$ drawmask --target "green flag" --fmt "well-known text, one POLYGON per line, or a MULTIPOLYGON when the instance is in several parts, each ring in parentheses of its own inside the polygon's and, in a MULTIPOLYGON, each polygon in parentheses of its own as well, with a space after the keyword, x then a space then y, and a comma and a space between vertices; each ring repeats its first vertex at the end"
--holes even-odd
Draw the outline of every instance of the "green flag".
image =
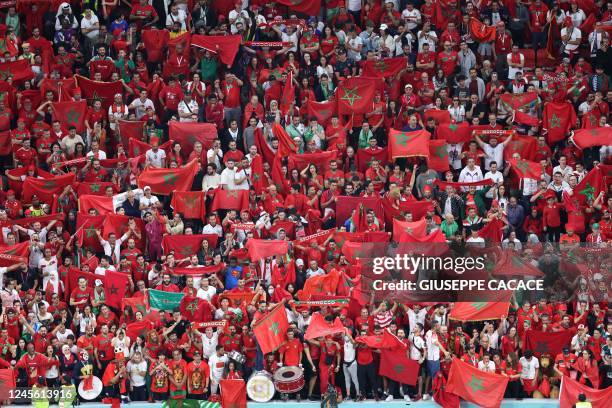
POLYGON ((171 311, 174 309, 179 307, 181 301, 185 294, 183 293, 178 293, 161 291, 159 290, 149 289, 149 302, 150 308, 155 309, 167 311, 171 311))

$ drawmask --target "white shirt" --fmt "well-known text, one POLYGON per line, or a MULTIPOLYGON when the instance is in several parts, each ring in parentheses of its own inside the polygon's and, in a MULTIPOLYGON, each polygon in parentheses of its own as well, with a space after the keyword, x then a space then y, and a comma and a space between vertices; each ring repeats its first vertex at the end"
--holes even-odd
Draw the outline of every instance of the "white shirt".
POLYGON ((162 161, 166 159, 166 154, 164 150, 158 148, 156 152, 151 149, 147 150, 145 153, 145 158, 147 163, 156 168, 162 168, 162 161))
POLYGON ((54 293, 58 293, 59 285, 58 262, 57 258, 52 255, 48 261, 44 257, 38 261, 38 267, 41 271, 42 274, 48 273, 49 275, 43 277, 43 285, 42 289, 46 290, 47 286, 50 285, 54 293))
POLYGON ((485 169, 489 170, 491 161, 495 161, 500 169, 504 168, 503 167, 503 159, 504 145, 501 143, 499 143, 494 147, 487 143, 484 143, 484 151, 486 155, 485 158, 485 169))
POLYGON ((436 44, 435 40, 437 40, 437 35, 434 31, 430 30, 427 34, 422 37, 421 38, 421 33, 422 35, 423 31, 419 31, 417 34, 418 42, 418 52, 422 52, 423 50, 423 44, 428 42, 429 46, 429 50, 433 52, 437 51, 436 50, 436 44))
MULTIPOLYGON (((467 167, 463 168, 459 176, 459 183, 468 182, 477 182, 483 180, 482 172, 479 166, 474 166, 473 171, 467 167)), ((464 188, 464 191, 467 191, 467 188, 464 188)))
MULTIPOLYGON (((97 16, 96 15, 92 13, 91 17, 89 19, 85 17, 83 17, 80 23, 81 29, 89 29, 94 28, 98 23, 99 25, 99 20, 97 16)), ((98 37, 99 33, 99 29, 95 29, 91 31, 84 35, 86 36, 90 39, 94 40, 98 37)))
POLYGON ((95 153, 95 155, 93 151, 89 151, 86 155, 87 158, 93 157, 99 160, 106 160, 106 154, 103 150, 99 150, 95 153))
POLYGON ((128 361, 126 368, 130 376, 130 384, 133 386, 140 387, 146 385, 146 380, 145 376, 140 375, 139 372, 147 372, 147 364, 144 360, 139 363, 133 363, 132 361, 128 361))
POLYGON ((114 256, 114 263, 118 263, 120 259, 121 246, 128 236, 125 234, 116 240, 113 248, 111 248, 111 244, 107 241, 103 239, 100 240, 100 243, 103 248, 105 255, 110 256, 114 256))
POLYGON ((210 339, 205 333, 201 336, 203 347, 202 353, 204 358, 210 358, 215 352, 216 347, 218 343, 219 332, 215 331, 210 339))
POLYGON ((419 10, 415 8, 413 8, 413 10, 404 9, 402 13, 402 17, 406 24, 406 27, 411 31, 415 29, 420 22, 421 20, 421 15, 419 10))
POLYGON ((457 122, 463 122, 465 118, 465 109, 463 105, 458 105, 460 106, 449 106, 447 109, 452 119, 456 121, 457 122))
POLYGON ((97 275, 105 276, 106 271, 110 270, 111 271, 116 271, 116 270, 113 265, 109 265, 109 267, 105 268, 101 266, 99 266, 94 270, 94 274, 97 275))
POLYGON ((207 162, 209 163, 213 163, 216 165, 217 171, 221 168, 221 161, 223 157, 223 153, 221 149, 218 150, 216 154, 215 153, 214 149, 210 148, 207 152, 207 162))
POLYGON ((411 335, 410 358, 410 359, 419 361, 418 360, 422 357, 425 346, 425 342, 421 336, 417 336, 411 335))
POLYGON ((239 190, 249 190, 250 184, 250 180, 251 170, 250 168, 244 169, 246 168, 241 168, 234 173, 234 189, 239 190), (245 179, 240 182, 238 181, 243 178, 245 179))
POLYGON ((562 169, 560 165, 553 167, 553 175, 559 171, 562 175, 564 180, 566 181, 570 178, 568 177, 573 174, 573 169, 572 167, 567 165, 563 168, 562 169))
POLYGON ((167 16, 166 21, 166 26, 171 28, 175 21, 176 22, 180 22, 181 26, 181 30, 186 30, 186 21, 187 17, 186 12, 179 8, 177 8, 177 14, 175 15, 170 12, 167 16))
POLYGON ((154 103, 148 98, 146 98, 144 102, 139 98, 137 98, 130 103, 129 108, 130 108, 134 109, 136 117, 136 118, 140 118, 145 115, 148 108, 153 108, 151 109, 155 110, 154 103))
POLYGON ((220 237, 221 237, 223 233, 223 229, 221 225, 218 224, 214 226, 208 224, 203 227, 203 229, 202 233, 205 234, 216 234, 220 237))
POLYGON ((489 360, 487 364, 485 365, 484 361, 479 361, 478 365, 478 369, 482 371, 490 373, 494 373, 495 371, 495 364, 493 361, 489 360))
MULTIPOLYGON (((183 100, 179 103, 177 108, 178 110, 179 116, 184 114, 197 115, 198 113, 199 107, 196 101, 192 99, 189 103, 188 103, 183 100)), ((180 117, 179 120, 181 122, 195 122, 191 117, 180 117)))
MULTIPOLYGON (((361 38, 362 37, 356 36, 355 37, 348 40, 348 44, 352 47, 355 48, 359 48, 359 46, 363 46, 363 42, 361 38)), ((349 49, 348 52, 348 57, 356 62, 361 61, 361 53, 349 49)))
POLYGON ((570 30, 566 27, 565 27, 561 29, 561 35, 562 37, 568 35, 568 30, 570 34, 569 41, 578 41, 578 44, 566 44, 565 49, 566 53, 568 51, 572 51, 576 50, 579 46, 580 41, 582 36, 581 32, 579 28, 575 27, 570 28, 570 30))
POLYGON ((413 310, 414 309, 408 308, 407 311, 409 322, 409 329, 410 333, 412 333, 414 328, 418 322, 424 326, 425 322, 425 319, 427 315, 427 309, 425 308, 421 308, 418 313, 413 310))
POLYGON ((427 348, 427 360, 440 361, 440 350, 439 345, 435 344, 438 340, 438 335, 434 331, 430 330, 425 334, 425 340, 427 348))
POLYGON ((216 352, 209 357, 208 363, 210 368, 210 378, 219 381, 217 380, 221 379, 224 371, 225 365, 228 360, 227 354, 219 357, 216 352))
POLYGON ((344 362, 349 363, 354 362, 356 357, 356 353, 354 345, 349 341, 348 342, 348 337, 345 336, 344 340, 344 362))
POLYGON ((519 361, 521 365, 522 369, 521 373, 520 378, 525 379, 535 379, 535 372, 538 367, 539 369, 539 363, 538 358, 532 357, 530 362, 525 357, 521 357, 519 361))
POLYGON ((221 173, 221 183, 219 184, 226 186, 228 190, 234 190, 236 189, 235 180, 236 173, 235 168, 233 169, 225 168, 221 173))
MULTIPOLYGON (((523 69, 511 66, 509 65, 512 61, 512 53, 508 53, 506 58, 507 58, 509 72, 508 70, 508 78, 511 79, 515 79, 516 73, 519 72, 523 73, 523 69)), ((525 58, 524 54, 520 53, 519 53, 520 59, 520 63, 521 63, 523 67, 525 62, 525 58)))
POLYGON ((215 295, 217 291, 215 287, 209 285, 207 289, 200 287, 197 292, 196 296, 201 299, 206 300, 210 303, 211 300, 215 295))

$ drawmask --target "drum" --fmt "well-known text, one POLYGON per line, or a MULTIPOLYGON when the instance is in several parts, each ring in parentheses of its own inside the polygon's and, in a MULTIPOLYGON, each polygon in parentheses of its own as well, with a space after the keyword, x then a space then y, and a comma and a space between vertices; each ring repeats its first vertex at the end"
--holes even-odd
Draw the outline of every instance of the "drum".
POLYGON ((81 397, 86 400, 90 401, 96 399, 101 393, 103 389, 103 384, 101 380, 96 376, 92 376, 92 388, 88 390, 84 390, 85 381, 81 381, 78 388, 78 392, 81 397))
POLYGON ((295 393, 299 391, 304 387, 305 383, 304 375, 303 370, 299 367, 291 366, 283 367, 277 370, 274 376, 274 383, 277 391, 284 393, 295 393))
POLYGON ((240 364, 244 364, 246 360, 246 356, 237 351, 233 350, 228 353, 228 357, 233 360, 240 364))
POLYGON ((272 380, 272 376, 266 371, 259 371, 252 374, 246 385, 247 393, 250 399, 256 402, 268 402, 273 398, 275 391, 274 384, 272 380))

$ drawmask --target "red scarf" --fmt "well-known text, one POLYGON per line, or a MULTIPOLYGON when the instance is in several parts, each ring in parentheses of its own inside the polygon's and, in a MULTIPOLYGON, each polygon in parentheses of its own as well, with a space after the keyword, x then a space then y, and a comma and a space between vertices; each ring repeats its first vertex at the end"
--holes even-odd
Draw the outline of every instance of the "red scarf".
POLYGON ((516 64, 520 64, 521 62, 521 54, 517 52, 517 53, 512 52, 511 55, 511 62, 516 64))

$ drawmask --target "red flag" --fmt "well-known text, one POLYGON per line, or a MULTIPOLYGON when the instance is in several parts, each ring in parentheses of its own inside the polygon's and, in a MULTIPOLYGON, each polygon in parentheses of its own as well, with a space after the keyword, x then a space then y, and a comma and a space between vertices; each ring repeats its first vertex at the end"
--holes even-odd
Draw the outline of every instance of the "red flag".
POLYGON ((174 169, 168 169, 148 168, 143 171, 138 178, 138 185, 140 189, 146 186, 150 186, 153 193, 164 195, 168 195, 174 191, 190 191, 191 187, 199 166, 197 160, 193 160, 182 168, 174 169))
POLYGON ((98 252, 102 250, 99 240, 96 233, 96 229, 101 231, 105 217, 101 215, 94 216, 78 213, 77 216, 76 234, 78 246, 85 250, 90 249, 94 252, 98 252))
POLYGON ((0 132, 0 156, 4 156, 9 155, 12 151, 12 138, 10 130, 8 130, 0 132))
POLYGON ((122 272, 106 271, 104 278, 104 286, 106 298, 106 304, 111 307, 119 309, 122 305, 122 301, 126 296, 129 283, 128 275, 122 272))
POLYGON ((606 179, 609 177, 600 166, 597 166, 592 169, 576 186, 573 191, 577 193, 577 197, 584 203, 588 200, 594 200, 599 194, 607 189, 606 179))
POLYGON ((94 81, 79 75, 75 75, 78 87, 81 89, 82 97, 88 101, 90 105, 96 100, 101 100, 103 109, 106 110, 113 102, 115 94, 123 92, 123 85, 121 81, 107 82, 94 81))
POLYGON ((544 273, 527 261, 523 260, 517 253, 511 250, 504 250, 501 254, 500 258, 497 261, 494 270, 492 271, 492 275, 497 276, 528 276, 543 277, 544 273))
POLYGON ((134 138, 129 138, 127 146, 127 151, 128 157, 133 158, 138 158, 140 155, 143 163, 144 163, 144 156, 147 150, 151 149, 151 145, 138 139, 134 138))
MULTIPOLYGON (((2 56, 4 57, 5 53, 9 53, 10 57, 16 57, 19 53, 19 49, 17 44, 13 38, 9 37, 2 37, 0 40, 0 51, 2 56)), ((16 1, 6 1, 3 6, 1 2, 2 8, 7 7, 6 3, 10 4, 15 5, 16 1)))
POLYGON ((569 347, 573 336, 571 331, 565 330, 557 332, 544 332, 530 329, 525 332, 525 339, 523 345, 523 351, 527 350, 531 350, 535 356, 539 358, 543 354, 547 354, 553 356, 560 354, 565 346, 569 347))
POLYGON ((308 100, 307 103, 307 113, 309 117, 314 117, 318 120, 316 121, 323 126, 326 126, 336 112, 337 104, 335 101, 331 101, 319 102, 308 100))
POLYGON ((498 408, 501 404, 503 397, 509 378, 506 376, 484 372, 475 367, 456 358, 453 358, 446 388, 447 391, 455 394, 465 400, 484 408, 498 408))
POLYGON ((434 391, 434 395, 433 398, 436 403, 444 408, 460 408, 460 400, 458 396, 447 391, 446 392, 446 387, 447 381, 442 371, 439 371, 432 381, 432 391, 434 391))
POLYGON ((429 157, 429 151, 430 133, 424 130, 420 130, 411 132, 403 132, 391 129, 389 132, 389 157, 391 161, 395 160, 397 158, 412 157, 429 157))
POLYGON ((153 327, 152 323, 148 320, 144 320, 140 321, 136 321, 126 325, 126 336, 130 338, 132 342, 135 342, 138 336, 146 336, 147 334, 153 327))
POLYGON ((188 155, 192 152, 194 143, 198 141, 203 145, 203 150, 206 151, 212 146, 213 142, 218 136, 216 126, 211 123, 181 122, 175 121, 169 121, 169 138, 180 144, 185 155, 188 155))
POLYGON ((245 246, 248 251, 250 260, 253 262, 276 255, 282 255, 288 253, 288 242, 279 240, 250 239, 249 239, 245 246))
POLYGON ((8 399, 10 391, 15 389, 16 385, 15 379, 16 375, 13 368, 8 368, 4 369, 0 369, 0 384, 2 385, 2 389, 1 394, 3 399, 8 399))
POLYGON ((436 179, 434 182, 434 186, 438 186, 441 190, 445 190, 447 186, 451 186, 457 190, 461 189, 461 188, 474 186, 477 187, 493 185, 494 181, 490 179, 485 179, 480 181, 474 182, 447 182, 436 179))
POLYGON ((583 10, 586 15, 595 14, 596 14, 600 11, 599 10, 597 6, 594 1, 595 0, 576 0, 579 9, 583 10))
POLYGON ((540 124, 540 120, 535 116, 525 113, 519 110, 515 110, 514 112, 515 116, 514 117, 514 121, 518 123, 527 125, 532 126, 537 126, 540 124))
POLYGON ((29 241, 25 241, 14 245, 0 247, 0 267, 5 267, 10 266, 18 262, 22 262, 27 263, 29 256, 29 241))
POLYGON ((544 104, 543 117, 543 128, 547 130, 546 139, 548 144, 551 145, 556 143, 565 139, 567 134, 571 128, 575 126, 577 122, 577 117, 574 109, 571 103, 567 102, 547 102, 544 104))
POLYGON ((442 172, 445 172, 449 170, 449 160, 448 153, 447 144, 446 140, 440 139, 429 140, 429 155, 427 159, 427 165, 429 169, 431 169, 442 172))
POLYGON ((167 30, 148 29, 141 32, 142 36, 142 41, 147 51, 147 61, 157 63, 162 61, 163 55, 163 50, 166 46, 168 42, 169 38, 169 31, 167 30))
POLYGON ((504 160, 508 161, 512 159, 514 153, 518 153, 522 159, 526 160, 531 161, 535 158, 537 143, 535 138, 530 136, 525 136, 514 134, 511 141, 505 146, 503 154, 504 160))
POLYGON ((215 248, 218 240, 218 235, 214 234, 194 234, 190 235, 164 235, 162 242, 162 247, 165 254, 172 252, 179 255, 180 258, 185 258, 197 253, 202 245, 202 241, 207 240, 210 248, 215 248))
POLYGON ((276 2, 279 4, 290 7, 293 12, 301 13, 307 15, 316 16, 319 12, 321 8, 321 0, 277 0, 276 2))
POLYGON ((220 379, 221 397, 221 408, 247 408, 246 385, 244 379, 220 379))
POLYGON ((556 21, 556 19, 551 19, 547 32, 547 38, 546 49, 547 57, 552 60, 556 60, 559 56, 559 50, 556 45, 556 41, 559 37, 559 26, 556 21))
POLYGON ((193 219, 204 219, 205 213, 205 207, 206 193, 201 191, 175 191, 172 196, 172 199, 170 204, 173 209, 173 211, 182 214, 182 218, 193 219))
POLYGON ((254 133, 255 139, 255 145, 259 154, 263 156, 264 161, 268 163, 273 163, 276 153, 272 149, 268 143, 265 136, 260 128, 257 128, 254 133))
POLYGON ((472 37, 480 42, 490 42, 495 41, 496 35, 496 28, 492 26, 488 26, 483 23, 476 18, 471 16, 469 25, 472 37))
POLYGON ((427 235, 418 237, 410 233, 405 232, 397 238, 394 235, 394 241, 399 242, 398 251, 406 251, 413 252, 417 251, 425 255, 432 256, 440 256, 448 251, 448 245, 446 241, 446 237, 440 229, 436 229, 436 230, 427 235))
POLYGON ((398 350, 382 350, 380 356, 379 376, 387 377, 402 384, 416 385, 418 377, 418 373, 420 366, 417 361, 409 359, 405 350, 400 349, 398 350))
POLYGON ((364 173, 370 167, 372 160, 378 160, 383 168, 388 162, 388 151, 386 147, 379 149, 373 151, 373 150, 369 148, 365 149, 358 149, 356 155, 355 159, 355 163, 359 172, 364 173))
POLYGON ((13 79, 11 80, 16 83, 17 83, 34 78, 34 74, 27 59, 21 59, 21 60, 5 62, 0 64, 0 80, 6 81, 9 77, 13 79))
POLYGON ((248 208, 249 204, 249 190, 225 190, 221 188, 215 189, 213 200, 211 204, 210 211, 215 211, 218 209, 232 209, 240 211, 248 208))
POLYGON ((538 94, 535 92, 526 92, 528 93, 517 94, 509 93, 505 93, 500 96, 500 102, 506 106, 506 110, 529 110, 535 107, 537 103, 538 99, 538 94))
POLYGON ((129 308, 131 311, 131 316, 134 316, 137 311, 140 311, 144 316, 148 308, 147 297, 145 296, 138 296, 140 297, 123 298, 121 303, 121 307, 122 311, 124 311, 129 308))
POLYGON ((287 185, 288 181, 283 174, 282 167, 282 157, 279 155, 277 155, 272 163, 271 173, 271 177, 274 184, 278 193, 285 194, 289 193, 287 185))
POLYGON ((280 303, 275 307, 266 315, 260 320, 255 323, 253 327, 253 332, 261 349, 264 354, 274 351, 286 340, 286 333, 289 327, 289 323, 288 321, 284 303, 280 303))
POLYGON ((510 304, 510 302, 506 300, 507 301, 491 302, 456 302, 451 310, 449 317, 451 319, 461 321, 478 321, 500 319, 504 316, 507 316, 510 304))
POLYGON ((250 177, 251 185, 254 189, 257 195, 261 195, 264 189, 268 186, 268 182, 267 178, 263 174, 264 172, 262 156, 263 155, 259 154, 251 160, 251 175, 250 177))
POLYGON ((437 137, 440 139, 444 139, 447 143, 454 144, 461 143, 465 143, 469 142, 472 138, 472 131, 469 125, 465 121, 460 123, 441 123, 437 128, 437 137))
MULTIPOLYGON (((118 123, 118 129, 122 144, 124 148, 127 148, 131 142, 132 137, 136 141, 142 142, 145 138, 145 121, 137 121, 120 120, 118 123)), ((135 156, 129 155, 129 157, 134 157, 144 153, 144 151, 134 155, 135 156)))
POLYGON ((306 340, 310 340, 328 336, 340 333, 344 333, 346 329, 338 317, 331 323, 327 322, 324 317, 321 313, 314 313, 311 318, 310 322, 305 333, 304 337, 306 340))
MULTIPOLYGON (((121 237, 129 230, 128 224, 131 217, 119 214, 109 213, 104 217, 103 228, 103 238, 108 239, 110 233, 114 233, 117 238, 121 237)), ((142 235, 140 239, 134 235, 129 236, 134 239, 137 247, 143 251, 145 250, 146 234, 140 234, 142 235)), ((133 217, 136 226, 136 230, 138 230, 142 233, 145 231, 145 222, 141 218, 133 217)))
POLYGON ((573 136, 573 141, 580 149, 584 149, 595 146, 605 146, 612 145, 612 128, 606 127, 593 127, 595 128, 575 130, 573 136))
POLYGON ((379 81, 379 79, 357 76, 343 80, 338 87, 337 92, 338 113, 348 115, 362 113, 370 113, 373 109, 373 100, 379 81))
POLYGON ((336 222, 337 226, 344 225, 345 221, 351 216, 354 209, 358 208, 360 204, 363 204, 365 208, 374 211, 376 217, 382 220, 384 217, 384 211, 381 202, 382 200, 378 197, 362 197, 342 196, 338 196, 336 203, 336 222))
POLYGON ((365 61, 362 66, 363 70, 361 75, 368 77, 385 78, 394 76, 407 66, 407 61, 405 57, 398 57, 396 58, 385 58, 374 61, 365 61))
POLYGON ((307 279, 302 290, 298 292, 298 298, 301 300, 309 300, 314 295, 336 295, 337 289, 340 282, 341 274, 335 269, 325 275, 313 276, 307 279))
POLYGON ((394 218, 403 218, 404 213, 411 213, 414 220, 419 220, 427 215, 427 212, 433 211, 433 204, 428 201, 405 201, 399 203, 399 209, 395 208, 388 199, 380 199, 384 212, 384 219, 386 224, 391 225, 394 218))
POLYGON ((509 162, 516 173, 522 178, 529 178, 539 180, 541 175, 543 172, 542 167, 540 163, 519 159, 520 160, 512 159, 509 162))
POLYGON ((81 271, 81 270, 75 267, 69 269, 68 275, 69 290, 70 294, 74 289, 78 287, 78 281, 81 277, 87 280, 87 286, 91 288, 95 287, 95 280, 102 277, 93 273, 81 271))
POLYGON ((295 153, 298 151, 298 147, 295 141, 290 137, 282 126, 275 122, 272 126, 272 133, 279 141, 277 154, 281 157, 287 156, 291 153, 295 153))
POLYGON ((293 71, 291 70, 288 76, 285 84, 283 88, 280 102, 279 106, 280 110, 283 115, 287 115, 290 110, 295 103, 296 97, 295 87, 293 81, 293 71))
POLYGON ((75 126, 77 133, 82 133, 85 129, 85 118, 87 111, 87 103, 83 100, 76 102, 73 101, 69 102, 54 102, 52 105, 54 120, 58 121, 67 129, 72 126, 75 126))
POLYGON ((501 243, 503 236, 503 229, 505 226, 503 222, 497 218, 494 218, 489 222, 478 232, 478 236, 483 238, 487 241, 495 243, 501 243))
POLYGON ((191 322, 201 322, 203 319, 203 308, 202 304, 204 300, 197 297, 185 295, 181 300, 179 308, 182 316, 186 319, 191 322))
POLYGON ((189 268, 191 267, 175 267, 172 271, 172 275, 188 276, 201 277, 202 275, 206 275, 215 274, 219 272, 224 268, 224 264, 222 263, 216 265, 197 267, 189 268))
POLYGON ((75 180, 75 176, 72 172, 68 174, 54 177, 47 179, 40 179, 31 177, 27 177, 23 183, 22 200, 25 203, 30 203, 33 195, 35 195, 43 202, 51 204, 53 199, 53 195, 57 195, 61 194, 65 187, 72 184, 75 180))
POLYGON ((588 15, 588 16, 580 26, 579 28, 582 34, 587 36, 593 31, 596 21, 596 17, 595 13, 593 13, 588 15))
POLYGON ((445 109, 429 109, 424 111, 424 119, 426 122, 430 118, 434 118, 436 125, 445 124, 451 124, 451 119, 450 112, 445 109))
POLYGON ((457 11, 456 5, 455 1, 451 0, 437 0, 434 5, 435 9, 434 17, 433 21, 434 25, 438 28, 442 28, 446 26, 450 20, 455 18, 457 11))
POLYGON ((87 194, 79 196, 78 200, 79 208, 79 212, 84 214, 88 214, 91 209, 95 209, 97 211, 97 215, 104 215, 115 212, 115 210, 112 197, 103 197, 96 195, 92 195, 87 194))
POLYGON ((291 169, 297 168, 301 172, 306 167, 313 163, 316 166, 319 173, 322 174, 328 169, 329 161, 337 159, 337 150, 327 151, 315 153, 290 154, 288 158, 288 168, 291 169))
POLYGON ((355 342, 367 345, 369 347, 379 349, 394 350, 399 349, 405 351, 407 349, 407 345, 394 335, 393 335, 388 329, 384 330, 382 335, 376 335, 360 336, 355 338, 355 342))
POLYGON ((81 197, 83 195, 88 195, 104 196, 105 192, 108 187, 112 187, 114 192, 117 192, 115 183, 109 182, 80 182, 77 187, 76 192, 77 192, 77 196, 81 197))
POLYGON ((203 48, 212 52, 218 54, 220 61, 224 64, 228 66, 232 65, 241 43, 242 39, 240 35, 220 36, 206 36, 198 34, 191 36, 191 45, 198 47, 203 48))
POLYGON ((394 219, 393 222, 393 236, 395 240, 399 239, 404 233, 408 233, 415 237, 424 237, 426 234, 426 220, 423 219, 415 222, 401 221, 394 219))
POLYGON ((574 380, 568 376, 563 376, 562 379, 559 397, 559 408, 573 408, 578 400, 578 396, 583 393, 586 397, 586 401, 590 403, 593 408, 605 408, 609 407, 612 400, 612 386, 605 389, 597 389, 591 388, 574 380))

